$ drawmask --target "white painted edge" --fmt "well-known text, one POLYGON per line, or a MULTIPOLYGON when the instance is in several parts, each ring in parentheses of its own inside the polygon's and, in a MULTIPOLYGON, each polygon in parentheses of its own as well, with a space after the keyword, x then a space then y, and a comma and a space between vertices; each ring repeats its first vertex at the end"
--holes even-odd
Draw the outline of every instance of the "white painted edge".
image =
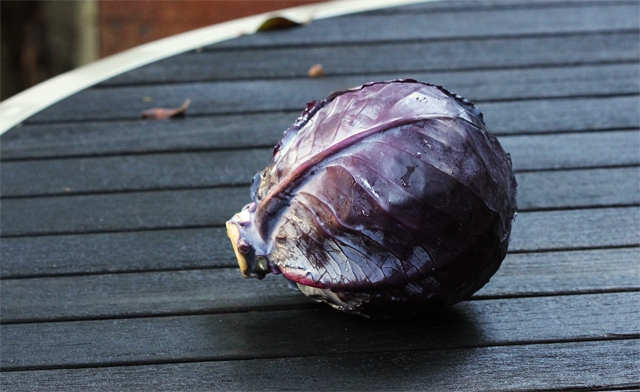
POLYGON ((438 0, 337 0, 327 2, 302 6, 255 15, 186 32, 139 46, 105 58, 54 77, 24 91, 0 103, 0 135, 45 108, 79 91, 112 77, 148 64, 183 52, 255 32, 264 21, 275 16, 281 16, 300 23, 306 23, 310 21, 372 10, 438 0))

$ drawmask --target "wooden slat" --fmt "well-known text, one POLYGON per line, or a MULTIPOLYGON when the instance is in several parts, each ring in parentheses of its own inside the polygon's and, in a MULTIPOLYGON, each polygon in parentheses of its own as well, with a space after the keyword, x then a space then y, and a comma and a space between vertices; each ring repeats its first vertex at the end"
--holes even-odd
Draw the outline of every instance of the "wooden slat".
POLYGON ((6 323, 62 320, 150 316, 179 314, 218 313, 272 310, 304 306, 316 306, 314 301, 289 288, 282 277, 271 276, 261 281, 254 279, 244 279, 237 268, 223 268, 225 269, 81 276, 7 280, 1 281, 3 299, 2 308, 2 322, 6 323))
MULTIPOLYGON (((0 186, 2 197, 59 195, 81 193, 191 188, 200 187, 248 185, 255 174, 263 169, 271 160, 272 148, 213 152, 162 154, 89 158, 7 162, 3 163, 0 186)), ((607 166, 636 165, 640 163, 640 158, 637 153, 640 146, 637 131, 556 135, 518 136, 504 136, 499 139, 505 150, 511 154, 515 171, 598 167, 607 166)), ((624 175, 638 175, 625 170, 620 176, 613 172, 613 177, 605 180, 605 185, 623 183, 628 187, 635 183, 626 181, 624 175)), ((575 174, 583 181, 590 177, 590 173, 580 171, 575 174)), ((555 182, 552 178, 546 182, 555 182)))
MULTIPOLYGON (((3 384, 15 391, 29 391, 59 389, 70 391, 102 391, 116 387, 132 391, 182 390, 186 385, 193 390, 271 390, 275 388, 298 390, 316 390, 319 385, 346 390, 422 390, 426 389, 441 390, 474 391, 485 389, 500 391, 520 391, 565 389, 588 388, 637 388, 638 341, 626 340, 524 345, 448 350, 325 356, 314 355, 310 357, 254 360, 250 361, 222 361, 138 366, 0 373, 3 384)), ((337 342, 328 342, 328 347, 335 346, 337 342)), ((268 341, 269 334, 263 338, 268 341)))
POLYGON ((553 293, 577 293, 634 289, 640 288, 640 271, 637 267, 637 262, 640 258, 640 248, 630 248, 553 252, 508 254, 499 270, 491 279, 474 297, 483 298, 500 296, 543 295, 553 293))
POLYGON ((401 324, 370 321, 357 316, 348 317, 327 306, 317 309, 193 316, 2 325, 1 329, 3 337, 3 355, 1 361, 3 369, 72 366, 135 364, 165 361, 247 359, 252 358, 300 356, 326 354, 434 349, 500 345, 526 342, 604 338, 613 335, 630 335, 639 333, 635 310, 640 304, 640 295, 636 293, 602 294, 477 301, 458 304, 452 311, 426 321, 401 324), (25 338, 39 336, 38 344, 24 344, 25 338), (519 328, 525 322, 529 328, 519 328))
MULTIPOLYGON (((619 206, 636 205, 640 203, 640 183, 632 179, 638 178, 638 167, 623 168, 580 170, 569 170, 546 172, 518 173, 516 177, 518 184, 518 206, 520 210, 554 209, 573 207, 619 206)), ((254 170, 241 179, 247 183, 244 192, 241 187, 234 189, 236 198, 247 198, 248 180, 256 170, 254 170)), ((204 190, 199 193, 205 198, 211 193, 215 196, 215 190, 208 191, 204 190)), ((220 185, 215 182, 203 185, 220 185)))
POLYGON ((27 125, 13 129, 2 135, 2 158, 58 157, 132 153, 162 151, 186 151, 257 146, 263 147, 274 146, 282 136, 283 132, 301 112, 249 114, 245 115, 226 115, 211 117, 194 117, 169 121, 135 121, 93 122, 27 125))
POLYGON ((636 64, 622 64, 578 67, 499 70, 470 70, 463 72, 407 72, 377 75, 368 74, 359 76, 272 80, 260 80, 225 82, 207 82, 132 86, 88 89, 74 95, 46 109, 30 118, 27 123, 100 120, 139 119, 144 110, 153 107, 178 107, 188 98, 192 101, 186 115, 230 114, 288 110, 300 112, 308 101, 325 98, 331 91, 342 90, 368 82, 408 77, 444 86, 452 91, 481 104, 480 108, 485 111, 483 101, 490 101, 613 95, 638 93, 637 81, 639 72, 636 64), (151 97, 153 102, 144 102, 151 97))
POLYGON ((640 11, 637 3, 609 3, 597 2, 576 4, 555 2, 544 4, 529 3, 520 8, 514 8, 513 4, 503 5, 503 9, 496 9, 499 5, 495 3, 493 9, 486 7, 478 7, 478 2, 469 4, 463 9, 455 2, 447 2, 443 4, 420 4, 340 17, 338 20, 319 20, 295 31, 276 31, 265 34, 253 34, 216 44, 209 48, 215 49, 228 47, 243 48, 262 46, 308 45, 311 44, 394 41, 422 39, 421 40, 497 37, 541 34, 542 35, 588 33, 630 29, 637 29, 639 25, 637 15, 640 11), (390 28, 372 29, 371 26, 390 26, 390 28))
POLYGON ((511 0, 454 0, 450 1, 443 1, 423 2, 402 6, 385 8, 362 13, 359 15, 374 14, 389 14, 419 12, 450 12, 469 11, 470 9, 485 10, 493 10, 497 9, 502 10, 509 11, 517 9, 554 8, 558 8, 588 6, 615 6, 636 4, 635 0, 537 0, 533 1, 511 0))
MULTIPOLYGON (((124 193, 79 195, 4 199, 0 229, 4 236, 74 233, 209 226, 221 225, 250 201, 247 186, 232 188, 148 191, 124 193)), ((604 179, 602 173, 578 172, 573 183, 579 186, 575 189, 567 188, 567 184, 545 189, 538 189, 531 197, 526 193, 520 193, 521 204, 529 209, 594 206, 611 195, 611 188, 600 189, 588 181, 600 179, 606 185, 616 186, 615 180, 621 179, 625 185, 615 188, 616 192, 626 191, 615 197, 624 205, 635 204, 637 199, 637 182, 625 180, 624 175, 628 173, 633 175, 634 171, 623 171, 615 177, 604 179), (577 203, 563 197, 577 192, 577 203), (546 197, 540 200, 531 198, 540 195, 542 190, 546 197), (578 194, 582 190, 588 190, 593 193, 578 194)), ((554 178, 543 180, 539 185, 553 183, 554 178)))
POLYGON ((0 230, 3 236, 20 235, 65 234, 88 232, 101 232, 171 228, 212 226, 221 225, 249 201, 248 190, 244 187, 195 190, 145 192, 79 196, 14 199, 3 200, 0 230))
MULTIPOLYGON (((2 322, 7 323, 64 320, 229 312, 275 309, 305 305, 312 306, 315 302, 288 288, 282 277, 271 276, 261 281, 254 279, 243 279, 237 268, 206 270, 118 274, 3 280, 1 285, 3 302, 2 307, 2 322)), ((488 298, 610 291, 640 289, 640 275, 637 269, 637 261, 640 256, 640 248, 518 254, 509 255, 498 272, 475 298, 488 298)))
POLYGON ((516 177, 518 184, 518 208, 522 210, 553 208, 607 206, 640 204, 640 176, 638 167, 630 168, 582 170, 544 172, 518 173, 516 177))
POLYGON ((161 154, 116 157, 26 161, 3 163, 2 178, 2 196, 47 195, 73 193, 182 188, 243 185, 247 188, 253 176, 267 165, 271 159, 273 148, 197 153, 161 154))
POLYGON ((574 249, 596 247, 604 247, 634 245, 640 244, 640 209, 636 207, 624 208, 600 209, 522 213, 518 215, 513 228, 510 246, 510 251, 537 251, 561 249, 574 249))
MULTIPOLYGON (((142 232, 12 238, 4 238, 0 243, 3 261, 0 265, 2 277, 154 270, 169 270, 227 266, 236 266, 235 258, 224 228, 211 229, 165 230, 142 232)), ((512 239, 509 249, 514 252, 533 251, 540 249, 573 249, 636 245, 640 243, 637 218, 640 210, 632 208, 537 212, 519 214, 514 226, 512 239)))
MULTIPOLYGON (((322 64, 326 75, 336 75, 374 73, 400 73, 445 70, 464 70, 515 67, 560 66, 609 62, 638 61, 637 31, 626 32, 585 35, 494 38, 479 40, 427 41, 408 41, 362 45, 358 43, 336 45, 329 43, 290 47, 236 49, 195 52, 191 52, 165 59, 115 77, 101 85, 117 85, 138 83, 179 82, 212 80, 307 77, 309 67, 318 63, 322 64)), ((403 25, 395 29, 404 29, 403 25)))
POLYGON ((153 270, 170 270, 228 266, 236 266, 235 257, 224 229, 220 228, 211 229, 190 229, 149 231, 126 233, 111 233, 76 235, 11 238, 3 238, 0 244, 2 259, 0 269, 2 277, 109 272, 153 270))
POLYGON ((511 154, 514 170, 531 170, 592 167, 599 166, 636 165, 640 160, 638 150, 640 146, 640 133, 636 131, 629 131, 625 132, 618 132, 583 134, 579 133, 560 135, 524 136, 505 137, 500 139, 502 147, 511 154))
MULTIPOLYGON (((169 121, 152 122, 146 121, 127 121, 26 125, 3 134, 1 143, 2 159, 10 159, 132 153, 166 151, 204 150, 232 148, 272 147, 282 138, 282 132, 300 115, 297 111, 284 113, 268 113, 237 115, 220 115, 213 117, 195 117, 169 121)), ((537 100, 478 104, 484 114, 487 125, 492 132, 498 135, 522 134, 625 129, 640 127, 640 115, 636 109, 640 103, 638 96, 600 98, 537 100)), ((608 83, 588 83, 599 87, 608 83)), ((640 78, 640 74, 636 67, 636 80, 640 78)), ((637 86, 629 81, 626 86, 637 86)))
POLYGON ((591 131, 612 130, 626 128, 637 128, 640 123, 640 114, 635 110, 640 104, 640 99, 637 95, 626 97, 616 97, 585 99, 558 99, 534 101, 522 101, 499 103, 488 103, 479 105, 483 112, 486 124, 491 131, 499 135, 520 134, 551 133, 582 131, 591 131), (623 114, 619 112, 628 110, 630 113, 623 114))

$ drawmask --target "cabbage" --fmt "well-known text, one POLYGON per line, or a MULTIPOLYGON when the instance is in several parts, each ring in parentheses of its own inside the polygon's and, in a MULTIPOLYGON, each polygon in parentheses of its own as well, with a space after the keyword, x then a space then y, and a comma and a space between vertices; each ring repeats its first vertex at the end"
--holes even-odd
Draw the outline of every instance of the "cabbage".
POLYGON ((395 80, 373 83, 334 93, 324 100, 311 102, 275 147, 271 163, 252 180, 251 202, 227 222, 227 229, 243 276, 262 278, 268 273, 282 274, 290 284, 304 294, 344 311, 372 317, 409 317, 454 304, 468 298, 483 286, 497 270, 506 255, 512 223, 516 212, 516 184, 509 156, 485 126, 481 112, 469 101, 438 86, 411 80, 395 80))

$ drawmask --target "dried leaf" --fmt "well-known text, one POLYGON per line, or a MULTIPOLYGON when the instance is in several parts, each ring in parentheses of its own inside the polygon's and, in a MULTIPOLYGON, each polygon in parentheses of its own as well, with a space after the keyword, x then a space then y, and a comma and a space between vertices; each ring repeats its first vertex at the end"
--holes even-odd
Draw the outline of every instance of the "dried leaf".
POLYGON ((301 24, 286 18, 277 16, 278 17, 273 17, 268 19, 264 22, 258 27, 257 32, 261 32, 286 29, 294 27, 300 26, 301 24))
POLYGON ((170 118, 172 117, 183 116, 189 106, 191 101, 190 99, 186 99, 184 103, 178 108, 153 108, 145 110, 142 114, 142 118, 147 119, 151 119, 158 120, 170 118))
POLYGON ((313 78, 320 77, 324 76, 324 73, 323 68, 321 64, 315 64, 309 69, 308 74, 309 76, 313 78))

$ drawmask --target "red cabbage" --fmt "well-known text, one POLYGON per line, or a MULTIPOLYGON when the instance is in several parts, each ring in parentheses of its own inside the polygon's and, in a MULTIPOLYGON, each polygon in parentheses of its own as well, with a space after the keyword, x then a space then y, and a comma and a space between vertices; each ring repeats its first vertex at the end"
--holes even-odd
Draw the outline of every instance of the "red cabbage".
POLYGON ((516 184, 509 156, 486 128, 481 113, 471 102, 440 87, 412 80, 396 80, 368 84, 352 89, 334 93, 324 100, 311 102, 275 147, 271 163, 253 179, 250 202, 226 224, 243 276, 262 278, 268 273, 282 274, 291 285, 312 298, 326 302, 341 310, 374 318, 389 317, 409 317, 464 301, 482 287, 497 270, 506 255, 512 223, 516 212, 516 184))

